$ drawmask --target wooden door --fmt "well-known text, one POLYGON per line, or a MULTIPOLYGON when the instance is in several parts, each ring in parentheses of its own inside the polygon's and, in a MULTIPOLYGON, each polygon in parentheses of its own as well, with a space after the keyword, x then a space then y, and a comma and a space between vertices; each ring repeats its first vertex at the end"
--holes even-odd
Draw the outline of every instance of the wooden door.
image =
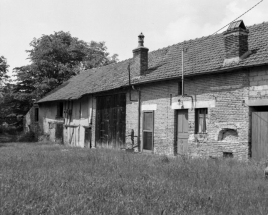
POLYGON ((143 114, 143 150, 148 150, 153 151, 154 146, 153 142, 154 124, 154 112, 152 111, 144 111, 143 114))
POLYGON ((257 112, 252 112, 252 130, 251 149, 252 157, 253 159, 258 161, 262 159, 267 159, 268 157, 268 112, 264 111, 260 112, 256 111, 257 112))
POLYGON ((188 152, 188 115, 188 110, 186 109, 182 109, 184 110, 178 110, 177 113, 177 134, 177 142, 176 140, 177 146, 177 153, 180 154, 184 154, 188 152))
POLYGON ((125 129, 126 107, 126 94, 113 94, 115 95, 102 96, 97 98, 97 105, 96 138, 96 142, 97 146, 101 147, 122 148, 125 146, 125 129))

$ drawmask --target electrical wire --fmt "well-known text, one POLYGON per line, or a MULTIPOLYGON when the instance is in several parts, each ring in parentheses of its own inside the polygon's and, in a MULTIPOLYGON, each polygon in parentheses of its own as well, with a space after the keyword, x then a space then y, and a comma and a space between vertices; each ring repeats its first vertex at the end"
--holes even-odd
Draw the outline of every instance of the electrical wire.
POLYGON ((214 35, 224 28, 226 27, 241 17, 247 13, 258 5, 262 2, 264 1, 262 0, 260 1, 248 10, 238 17, 231 22, 221 28, 211 35, 214 35))

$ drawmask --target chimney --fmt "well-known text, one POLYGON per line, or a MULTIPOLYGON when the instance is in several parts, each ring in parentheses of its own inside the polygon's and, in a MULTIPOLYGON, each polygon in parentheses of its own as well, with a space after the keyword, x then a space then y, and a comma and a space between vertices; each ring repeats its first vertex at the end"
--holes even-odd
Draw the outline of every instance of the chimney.
POLYGON ((228 28, 224 33, 225 56, 225 59, 223 65, 226 66, 230 64, 237 63, 241 60, 247 57, 250 53, 248 50, 248 35, 249 31, 248 30, 245 26, 243 20, 239 20, 230 24, 228 28))
POLYGON ((144 46, 144 36, 142 33, 137 37, 139 38, 138 42, 138 46, 137 48, 133 50, 133 54, 134 62, 136 68, 140 73, 140 75, 144 75, 148 68, 148 53, 149 49, 145 47, 144 46))

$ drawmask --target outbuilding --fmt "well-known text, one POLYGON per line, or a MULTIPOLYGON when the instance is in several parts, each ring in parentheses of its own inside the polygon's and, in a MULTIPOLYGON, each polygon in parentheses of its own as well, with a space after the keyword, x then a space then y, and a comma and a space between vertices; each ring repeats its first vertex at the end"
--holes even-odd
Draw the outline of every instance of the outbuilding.
POLYGON ((37 113, 36 121, 39 135, 47 137, 51 140, 67 145, 94 148, 99 147, 106 147, 122 149, 129 147, 134 137, 134 143, 136 151, 160 154, 175 155, 233 157, 240 159, 253 158, 257 160, 267 159, 268 155, 268 22, 247 27, 240 20, 231 24, 224 33, 182 42, 165 48, 150 52, 144 45, 144 35, 140 33, 137 48, 133 50, 133 58, 117 63, 85 71, 74 77, 38 101, 38 108, 34 108, 37 113))

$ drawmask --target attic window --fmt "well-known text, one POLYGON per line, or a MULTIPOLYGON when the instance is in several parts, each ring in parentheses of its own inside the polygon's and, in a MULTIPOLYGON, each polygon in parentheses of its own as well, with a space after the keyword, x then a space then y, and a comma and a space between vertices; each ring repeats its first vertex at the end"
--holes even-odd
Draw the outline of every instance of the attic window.
POLYGON ((243 20, 237 20, 239 21, 232 22, 229 26, 227 30, 228 32, 228 30, 232 30, 238 28, 240 28, 246 30, 246 28, 244 24, 243 20))

